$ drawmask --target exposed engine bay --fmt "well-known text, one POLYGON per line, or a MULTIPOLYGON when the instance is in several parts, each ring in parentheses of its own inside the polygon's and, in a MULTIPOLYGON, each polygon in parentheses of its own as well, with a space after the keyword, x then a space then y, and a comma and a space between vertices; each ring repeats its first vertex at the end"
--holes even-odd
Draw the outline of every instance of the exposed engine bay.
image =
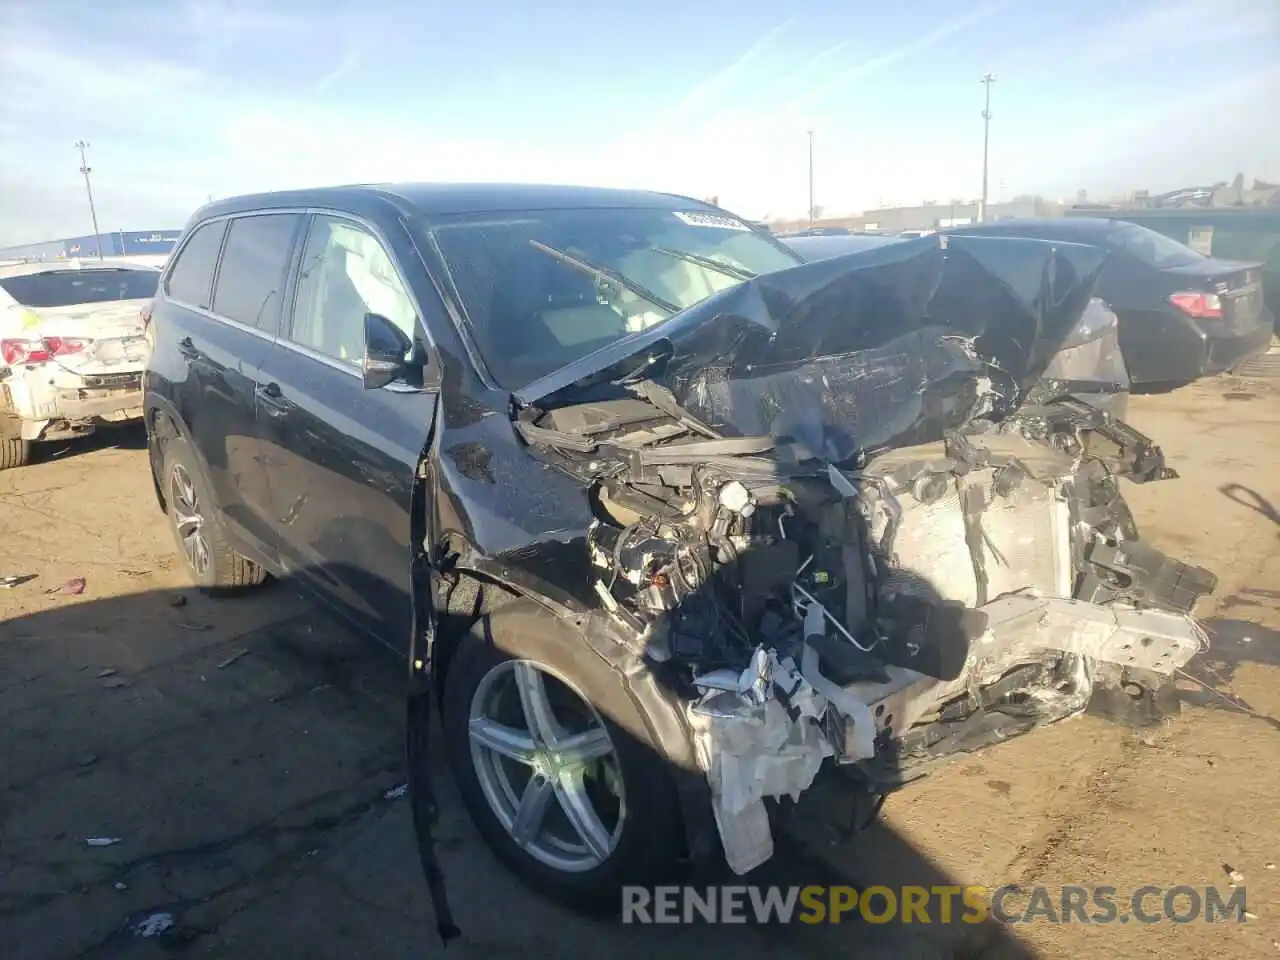
POLYGON ((1216 579, 1143 545, 1117 485, 1121 477, 1141 482, 1175 476, 1146 436, 1067 396, 1025 405, 1001 422, 973 418, 938 442, 900 447, 837 468, 767 438, 709 436, 643 395, 530 411, 518 427, 529 442, 555 446, 594 479, 590 492, 597 518, 587 534, 599 603, 637 642, 655 673, 685 697, 698 755, 711 786, 716 821, 730 867, 742 874, 770 857, 774 849, 766 798, 797 797, 830 762, 880 796, 921 775, 931 763, 1082 712, 1100 683, 1155 688, 1208 643, 1190 613, 1216 579))

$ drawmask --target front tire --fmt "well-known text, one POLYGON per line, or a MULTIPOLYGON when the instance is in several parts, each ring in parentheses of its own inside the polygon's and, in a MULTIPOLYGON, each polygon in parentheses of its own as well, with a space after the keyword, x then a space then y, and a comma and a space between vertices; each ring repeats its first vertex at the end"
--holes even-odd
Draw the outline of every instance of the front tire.
POLYGON ((161 485, 164 491, 167 512, 177 548, 191 581, 204 591, 215 594, 256 586, 266 580, 266 571, 259 565, 238 554, 229 546, 222 528, 219 510, 199 469, 192 449, 182 437, 175 436, 168 439, 164 449, 161 485))
POLYGON ((576 631, 529 601, 516 601, 479 620, 450 660, 442 704, 446 751, 468 814, 492 851, 531 886, 567 904, 594 913, 617 913, 624 884, 653 886, 671 875, 682 853, 683 831, 673 781, 655 750, 608 716, 608 706, 627 696, 618 674, 590 651, 576 631))

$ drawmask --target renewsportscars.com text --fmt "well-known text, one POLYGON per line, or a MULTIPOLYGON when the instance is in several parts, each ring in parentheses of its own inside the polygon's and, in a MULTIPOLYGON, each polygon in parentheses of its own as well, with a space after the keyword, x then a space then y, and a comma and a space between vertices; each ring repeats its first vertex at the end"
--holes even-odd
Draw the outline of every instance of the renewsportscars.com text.
POLYGON ((1246 922, 1246 889, 1242 887, 1142 886, 1125 893, 1112 886, 1019 887, 1012 885, 997 887, 948 885, 887 887, 811 886, 773 887, 730 885, 705 887, 624 887, 622 899, 623 923, 793 923, 819 924, 858 920, 871 923, 981 923, 990 918, 1006 923, 1141 923, 1246 922))

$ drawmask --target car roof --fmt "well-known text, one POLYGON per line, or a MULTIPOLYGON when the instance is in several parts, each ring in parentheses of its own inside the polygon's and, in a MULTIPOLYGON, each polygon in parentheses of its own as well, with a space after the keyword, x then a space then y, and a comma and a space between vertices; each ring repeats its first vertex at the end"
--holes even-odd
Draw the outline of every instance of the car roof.
POLYGON ((101 260, 96 258, 88 259, 74 258, 61 260, 29 261, 12 264, 0 265, 0 279, 14 277, 34 275, 39 273, 75 271, 84 272, 109 269, 114 270, 127 269, 160 273, 160 268, 153 265, 136 263, 126 259, 108 257, 101 260))
POLYGON ((946 232, 958 234, 984 232, 997 232, 1011 228, 1051 233, 1058 237, 1073 235, 1083 238, 1091 236, 1097 236, 1115 229, 1118 221, 1105 218, 1079 217, 1068 217, 1013 218, 996 220, 978 224, 947 228, 946 232))
POLYGON ((384 213, 417 214, 431 218, 473 213, 562 209, 651 208, 699 209, 719 212, 719 208, 692 198, 650 191, 574 186, 486 183, 403 183, 335 186, 245 195, 216 201, 198 210, 194 219, 200 220, 215 216, 276 208, 318 206, 369 214, 384 213))

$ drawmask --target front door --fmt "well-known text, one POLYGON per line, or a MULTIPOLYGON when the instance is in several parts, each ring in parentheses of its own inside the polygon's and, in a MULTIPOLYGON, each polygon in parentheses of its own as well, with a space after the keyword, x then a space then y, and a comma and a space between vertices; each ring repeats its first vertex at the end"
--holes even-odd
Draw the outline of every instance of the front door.
POLYGON ((365 313, 386 316, 412 338, 418 335, 418 312, 385 246, 365 226, 337 216, 314 215, 304 242, 292 314, 281 338, 264 359, 257 399, 258 418, 263 427, 279 558, 286 571, 305 578, 361 624, 400 648, 408 644, 411 629, 410 568, 410 509, 417 469, 432 423, 436 396, 399 383, 367 391, 362 376, 365 313))

